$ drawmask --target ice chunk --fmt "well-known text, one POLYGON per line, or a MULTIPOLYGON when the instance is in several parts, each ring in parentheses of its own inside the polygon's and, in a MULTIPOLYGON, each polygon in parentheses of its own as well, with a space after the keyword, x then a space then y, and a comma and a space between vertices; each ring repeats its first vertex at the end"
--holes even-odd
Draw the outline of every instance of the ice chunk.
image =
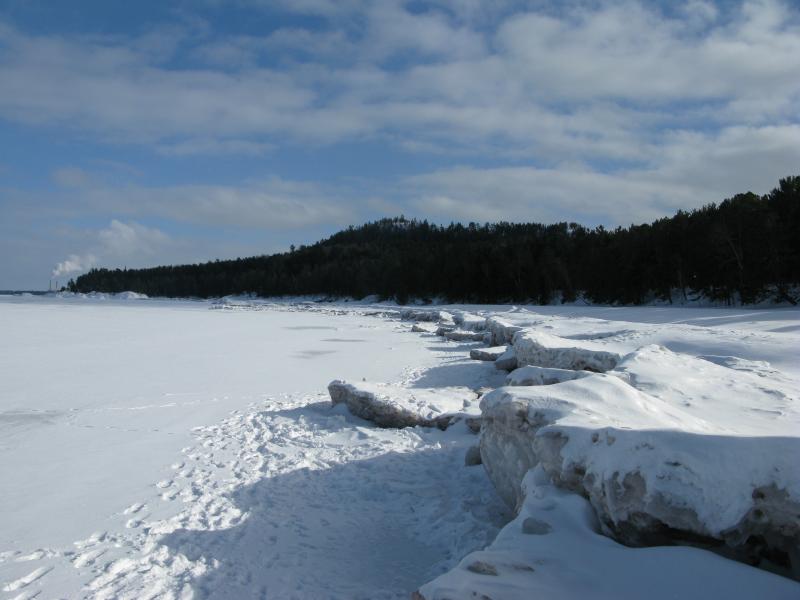
POLYGON ((482 460, 500 495, 512 506, 521 505, 521 481, 529 469, 540 465, 556 484, 587 497, 599 516, 605 532, 631 546, 686 542, 725 543, 733 556, 755 563, 764 556, 797 557, 800 537, 800 474, 795 457, 800 456, 800 419, 791 399, 760 388, 758 375, 729 369, 652 345, 628 355, 613 374, 589 374, 551 387, 504 387, 482 397, 483 421, 481 435, 482 460), (772 410, 782 404, 782 413, 772 410))
POLYGON ((454 341, 484 341, 486 333, 464 330, 455 329, 457 330, 447 331, 443 334, 445 338, 454 341))
POLYGON ((517 518, 504 527, 492 544, 463 558, 457 567, 421 587, 412 597, 418 600, 441 600, 457 598, 488 598, 508 600, 592 598, 606 600, 631 600, 645 597, 654 600, 721 598, 765 598, 787 600, 800 597, 800 583, 732 561, 703 550, 687 547, 630 548, 598 535, 596 520, 590 505, 583 497, 555 488, 541 471, 531 471, 524 481, 526 495, 517 518))
POLYGON ((510 386, 528 386, 551 385, 587 376, 591 373, 584 371, 578 371, 563 369, 541 367, 528 365, 514 370, 506 377, 506 384, 510 386))
POLYGON ((511 323, 499 317, 494 316, 486 319, 486 328, 491 335, 491 339, 489 343, 493 345, 511 344, 513 339, 514 334, 523 329, 523 327, 511 323))
POLYGON ((536 366, 578 370, 588 370, 596 372, 604 372, 614 368, 621 358, 618 354, 597 348, 589 342, 582 346, 574 346, 573 341, 532 329, 526 329, 514 334, 513 343, 519 365, 532 365, 536 366))
POLYGON ((435 427, 445 429, 453 422, 469 414, 474 415, 480 413, 474 402, 477 396, 475 392, 466 387, 420 388, 408 388, 384 384, 361 382, 353 384, 338 380, 329 383, 328 388, 333 404, 345 403, 352 414, 373 422, 380 427, 397 428, 418 426, 435 427))
POLYGON ((460 328, 472 331, 484 331, 486 328, 486 318, 468 312, 458 311, 453 313, 452 319, 460 328))
POLYGON ((485 361, 494 361, 505 353, 507 350, 506 346, 494 346, 496 347, 484 348, 478 348, 470 350, 470 358, 474 360, 485 361))
POLYGON ((495 360, 495 367, 499 370, 512 371, 517 368, 518 363, 515 350, 514 350, 513 346, 508 346, 505 352, 495 360))

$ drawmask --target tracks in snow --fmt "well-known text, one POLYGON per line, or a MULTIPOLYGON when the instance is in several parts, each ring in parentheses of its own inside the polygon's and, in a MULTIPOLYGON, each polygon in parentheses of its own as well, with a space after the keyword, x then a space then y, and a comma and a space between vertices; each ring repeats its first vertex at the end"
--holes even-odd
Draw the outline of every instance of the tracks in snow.
MULTIPOLYGON (((76 543, 74 549, 55 553, 57 567, 67 561, 91 579, 81 594, 94 598, 183 598, 190 594, 202 598, 406 598, 417 586, 450 568, 466 553, 490 542, 508 515, 482 470, 464 467, 463 455, 475 438, 462 426, 448 432, 420 429, 380 430, 338 409, 333 409, 323 395, 270 398, 246 411, 237 411, 217 425, 195 429, 196 444, 183 449, 183 459, 172 464, 174 475, 153 485, 154 498, 137 501, 119 513, 120 525, 76 543), (183 507, 172 519, 150 520, 149 507, 156 502, 182 501, 183 507)), ((4 591, 19 591, 51 572, 52 563, 5 584, 4 591)))

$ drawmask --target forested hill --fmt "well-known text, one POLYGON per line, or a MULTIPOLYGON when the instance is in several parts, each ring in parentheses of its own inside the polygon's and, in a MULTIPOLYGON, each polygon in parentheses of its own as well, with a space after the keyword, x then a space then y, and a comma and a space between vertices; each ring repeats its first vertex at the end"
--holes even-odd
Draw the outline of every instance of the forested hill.
POLYGON ((636 304, 659 298, 668 299, 674 291, 685 294, 701 293, 712 299, 750 303, 767 298, 796 303, 796 287, 800 282, 800 175, 781 180, 778 188, 763 196, 747 193, 689 212, 680 211, 674 216, 647 224, 609 230, 602 227, 590 229, 571 222, 550 225, 506 223, 437 226, 421 220, 387 219, 344 230, 320 242, 281 254, 199 264, 123 270, 95 269, 70 282, 70 290, 116 292, 131 290, 153 296, 212 297, 252 292, 262 296, 319 294, 358 297, 374 294, 404 302, 410 297, 478 302, 529 301, 548 303, 558 297, 571 301, 580 293, 593 302, 636 304))

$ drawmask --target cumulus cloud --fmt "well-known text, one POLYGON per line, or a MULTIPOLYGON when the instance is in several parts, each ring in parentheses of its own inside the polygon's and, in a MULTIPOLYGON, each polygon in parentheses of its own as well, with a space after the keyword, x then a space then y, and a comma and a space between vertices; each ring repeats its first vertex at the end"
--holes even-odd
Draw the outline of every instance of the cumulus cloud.
MULTIPOLYGON (((391 211, 450 220, 571 220, 614 225, 646 220, 714 201, 747 189, 764 193, 800 165, 800 10, 795 2, 776 0, 645 2, 641 0, 568 1, 388 0, 376 3, 359 0, 237 0, 235 9, 291 13, 272 21, 285 24, 262 35, 216 30, 216 24, 185 16, 180 23, 114 35, 40 34, 0 22, 0 120, 37 127, 100 149, 135 145, 141 175, 100 173, 93 155, 51 174, 59 190, 48 208, 52 219, 103 217, 110 225, 82 245, 66 245, 57 269, 132 256, 177 256, 174 243, 137 227, 154 222, 186 228, 278 233, 337 227, 391 211), (313 163, 335 156, 334 164, 354 148, 358 182, 342 180, 332 165, 313 163), (186 167, 196 164, 204 169, 199 178, 186 167)), ((40 193, 13 208, 18 223, 32 220, 31 201, 42 208, 48 200, 40 193)))
POLYGON ((159 229, 148 227, 136 222, 123 222, 113 218, 107 227, 90 233, 88 242, 92 248, 83 253, 72 254, 57 264, 51 273, 54 277, 84 272, 100 264, 141 264, 145 261, 161 256, 175 246, 176 242, 159 229))
POLYGON ((563 166, 553 169, 526 167, 476 168, 464 167, 443 170, 424 175, 412 177, 405 181, 414 213, 421 215, 435 215, 440 218, 482 222, 499 220, 548 223, 566 221, 577 221, 586 224, 627 224, 651 220, 676 207, 684 206, 688 203, 708 202, 720 199, 710 194, 698 198, 690 187, 678 184, 666 186, 643 177, 626 177, 599 173, 577 166, 563 166), (614 203, 597 201, 613 197, 614 203))
POLYGON ((112 219, 110 226, 98 232, 98 239, 106 254, 119 257, 142 255, 153 255, 171 242, 169 236, 155 228, 150 228, 135 222, 127 223, 112 219))
POLYGON ((282 138, 329 143, 371 135, 393 134, 390 139, 441 139, 451 146, 494 143, 527 152, 543 141, 546 151, 601 153, 621 132, 630 146, 644 145, 658 129, 690 128, 701 118, 715 124, 769 124, 770 119, 796 119, 800 89, 800 28, 797 11, 776 0, 746 1, 721 18, 714 4, 692 0, 670 17, 648 4, 631 1, 567 4, 561 12, 506 7, 502 17, 478 23, 468 15, 483 14, 470 2, 446 2, 418 12, 402 2, 343 5, 336 10, 327 2, 292 3, 291 10, 313 12, 331 20, 333 30, 283 29, 266 36, 192 37, 184 33, 158 32, 158 44, 146 38, 33 37, 6 26, 0 32, 5 51, 0 62, 0 115, 25 122, 69 123, 115 139, 163 143, 174 136, 216 140, 219 152, 253 152, 253 143, 272 143, 282 138), (183 45, 198 59, 180 68, 163 66, 166 57, 183 45), (597 103, 605 103, 609 120, 592 121, 597 103), (223 142, 247 138, 250 143, 223 142))
POLYGON ((343 195, 347 192, 334 187, 273 177, 240 185, 180 185, 146 186, 129 184, 124 186, 99 185, 81 190, 81 199, 97 210, 104 209, 115 213, 138 217, 157 218, 205 226, 248 229, 281 230, 301 228, 322 224, 344 224, 356 218, 357 208, 352 200, 343 195))
POLYGON ((443 218, 482 221, 504 220, 550 222, 572 220, 588 224, 619 225, 647 222, 682 209, 698 207, 746 191, 765 193, 777 185, 778 179, 795 172, 800 164, 800 125, 757 127, 732 127, 713 134, 694 132, 675 132, 668 135, 655 166, 648 162, 638 167, 603 173, 579 163, 562 163, 551 168, 524 166, 482 168, 467 166, 443 169, 406 178, 401 182, 404 194, 418 215, 435 214, 443 218))
POLYGON ((96 256, 88 254, 82 256, 71 254, 64 261, 57 263, 52 272, 52 277, 57 277, 86 271, 96 265, 98 260, 96 256))

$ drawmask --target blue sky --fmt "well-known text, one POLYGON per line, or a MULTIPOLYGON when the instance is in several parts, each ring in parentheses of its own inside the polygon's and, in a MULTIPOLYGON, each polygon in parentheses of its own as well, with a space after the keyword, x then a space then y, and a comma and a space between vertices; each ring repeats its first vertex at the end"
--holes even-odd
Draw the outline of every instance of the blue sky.
POLYGON ((437 221, 569 221, 612 226, 648 221, 745 191, 768 192, 782 176, 800 174, 800 8, 795 1, 512 1, 442 0, 435 2, 333 0, 208 0, 161 2, 0 0, 0 288, 45 288, 51 277, 63 282, 94 266, 143 266, 268 253, 315 240, 348 225, 400 213, 437 221))

